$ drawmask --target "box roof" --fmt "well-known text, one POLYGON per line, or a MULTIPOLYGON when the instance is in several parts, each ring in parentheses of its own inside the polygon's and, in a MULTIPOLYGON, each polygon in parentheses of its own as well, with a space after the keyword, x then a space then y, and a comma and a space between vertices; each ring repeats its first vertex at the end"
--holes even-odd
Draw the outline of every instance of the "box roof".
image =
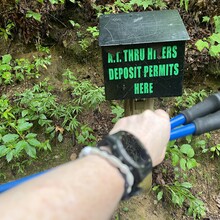
POLYGON ((182 20, 177 10, 164 10, 160 11, 136 12, 127 13, 113 14, 102 15, 100 18, 100 27, 99 46, 111 46, 121 45, 140 44, 153 43, 166 42, 181 41, 185 41, 190 39, 182 20))

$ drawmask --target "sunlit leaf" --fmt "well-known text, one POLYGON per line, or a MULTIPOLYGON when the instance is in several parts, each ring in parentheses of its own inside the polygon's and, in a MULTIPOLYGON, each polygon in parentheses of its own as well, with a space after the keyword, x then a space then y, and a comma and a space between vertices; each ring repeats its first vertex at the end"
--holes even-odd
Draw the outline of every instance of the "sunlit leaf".
POLYGON ((213 45, 211 46, 209 51, 210 55, 215 57, 219 55, 220 53, 220 44, 216 45, 213 45))
POLYGON ((185 154, 189 157, 192 158, 194 155, 195 154, 193 148, 192 149, 191 145, 187 144, 183 144, 180 148, 180 151, 185 154))
POLYGON ((3 64, 7 64, 11 61, 12 57, 10 54, 5 54, 7 55, 3 55, 2 58, 2 62, 3 64))
POLYGON ((186 164, 188 169, 191 169, 197 166, 197 163, 195 159, 193 158, 191 159, 189 159, 186 164))
POLYGON ((28 144, 25 146, 25 150, 28 155, 33 158, 36 158, 36 151, 35 147, 32 146, 28 144))
POLYGON ((2 157, 6 155, 6 154, 11 150, 4 145, 1 145, 0 148, 0 157, 2 157))
POLYGON ((206 16, 203 16, 203 18, 202 22, 209 22, 210 21, 210 17, 206 16))
POLYGON ((180 165, 181 169, 185 171, 186 169, 186 160, 183 158, 181 158, 180 161, 180 165))
POLYGON ((30 139, 33 138, 34 138, 38 135, 35 133, 28 133, 26 136, 26 138, 30 139))
POLYGON ((7 134, 3 136, 2 139, 5 144, 8 143, 9 143, 13 142, 19 138, 19 135, 15 134, 7 134))
POLYGON ((36 147, 40 146, 41 144, 38 140, 34 138, 31 138, 27 140, 28 143, 33 146, 36 147))
POLYGON ((162 199, 163 195, 163 191, 161 190, 157 195, 157 200, 160 201, 162 199))
POLYGON ((9 163, 13 158, 14 154, 14 150, 13 150, 9 151, 10 152, 6 155, 6 159, 9 163))
POLYGON ((213 33, 209 38, 213 41, 219 43, 220 43, 220 33, 215 34, 217 33, 213 33))
POLYGON ((176 154, 172 153, 172 158, 171 156, 172 160, 172 165, 175 166, 178 164, 179 160, 179 156, 176 154))
POLYGON ((206 42, 200 39, 200 40, 197 41, 195 45, 196 45, 197 49, 201 52, 204 48, 209 48, 209 44, 206 42))
POLYGON ((15 146, 15 150, 16 154, 19 154, 28 144, 26 141, 22 140, 18 142, 15 146))
POLYGON ((192 184, 188 182, 185 182, 181 183, 181 185, 182 186, 189 189, 192 188, 192 184))
POLYGON ((220 33, 220 16, 214 16, 215 30, 216 33, 220 33))
POLYGON ((29 18, 33 18, 37 21, 41 22, 41 15, 42 14, 31 11, 27 11, 26 17, 29 18))
POLYGON ((62 133, 59 133, 58 137, 58 141, 61 142, 63 141, 63 137, 62 133))
POLYGON ((29 129, 33 126, 33 124, 28 122, 23 122, 25 123, 19 123, 17 127, 18 131, 20 132, 25 131, 29 129))

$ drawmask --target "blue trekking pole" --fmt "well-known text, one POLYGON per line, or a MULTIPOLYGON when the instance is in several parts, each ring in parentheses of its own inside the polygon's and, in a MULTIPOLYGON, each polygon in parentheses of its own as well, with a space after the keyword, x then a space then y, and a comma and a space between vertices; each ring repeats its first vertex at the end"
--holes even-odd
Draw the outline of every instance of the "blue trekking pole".
POLYGON ((220 128, 220 92, 217 93, 212 95, 205 99, 204 101, 197 104, 192 107, 181 112, 181 113, 170 120, 171 127, 171 131, 170 140, 172 140, 189 135, 198 135, 211 131, 216 130, 220 128))
MULTIPOLYGON (((170 120, 171 129, 170 140, 174 140, 189 135, 199 135, 211 131, 215 130, 220 129, 220 92, 212 95, 205 99, 204 101, 197 104, 190 108, 185 110, 170 120)), ((25 177, 0 185, 0 193, 8 190, 20 184, 29 180, 50 171, 48 170, 25 177)))

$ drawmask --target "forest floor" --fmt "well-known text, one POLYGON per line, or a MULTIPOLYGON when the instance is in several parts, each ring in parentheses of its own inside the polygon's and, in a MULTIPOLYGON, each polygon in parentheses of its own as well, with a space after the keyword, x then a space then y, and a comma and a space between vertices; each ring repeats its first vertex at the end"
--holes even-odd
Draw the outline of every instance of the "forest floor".
MULTIPOLYGON (((92 53, 92 59, 88 58, 83 62, 79 61, 71 51, 59 46, 51 47, 52 63, 48 68, 44 75, 39 81, 43 80, 45 76, 50 79, 50 84, 57 88, 57 92, 62 96, 67 95, 61 93, 61 74, 66 68, 76 72, 79 77, 90 79, 94 83, 101 86, 103 85, 102 64, 100 48, 96 48, 92 53)), ((219 156, 211 160, 209 155, 199 153, 196 158, 199 164, 198 168, 190 173, 189 179, 192 183, 194 193, 198 193, 200 198, 205 203, 207 210, 207 215, 205 219, 214 220, 220 219, 220 175, 219 156)), ((145 219, 153 220, 192 219, 192 217, 185 216, 186 208, 182 209, 171 205, 167 200, 157 201, 155 193, 150 188, 148 191, 127 201, 122 202, 112 219, 122 220, 145 219)), ((80 150, 83 146, 78 144, 73 141, 71 136, 64 136, 64 141, 61 143, 55 141, 52 145, 52 152, 48 152, 40 154, 37 160, 32 162, 23 174, 18 173, 15 165, 14 169, 3 162, 0 165, 6 176, 6 181, 17 179, 22 176, 48 169, 71 160, 75 160, 80 150)), ((107 101, 101 105, 100 111, 88 111, 83 116, 84 122, 90 125, 93 129, 98 140, 104 135, 108 133, 113 125, 111 121, 113 117, 110 107, 110 102, 107 101)), ((193 82, 190 75, 185 77, 183 85, 184 89, 193 88, 208 89, 217 90, 219 86, 219 78, 212 80, 213 77, 205 77, 194 76, 193 82)), ((155 99, 155 108, 162 108, 169 112, 175 102, 174 98, 165 98, 163 99, 155 99)), ((29 57, 33 55, 31 49, 17 45, 10 48, 10 53, 23 57, 29 57)), ((166 161, 156 168, 153 174, 153 186, 159 174, 166 165, 166 161)), ((212 136, 212 142, 216 143, 220 143, 220 137, 219 132, 214 132, 212 136)), ((13 87, 11 89, 19 91, 19 88, 13 87)))
MULTIPOLYGON (((69 69, 75 73, 82 79, 88 79, 93 83, 99 86, 103 86, 104 82, 102 64, 101 50, 96 44, 85 53, 79 50, 76 47, 70 48, 71 38, 69 39, 62 39, 62 45, 50 45, 50 49, 52 57, 52 63, 37 81, 39 82, 49 78, 49 84, 54 86, 61 99, 68 95, 63 93, 62 86, 62 74, 64 70, 69 69)), ((212 75, 213 71, 219 70, 219 63, 209 59, 207 56, 200 56, 199 52, 191 46, 199 38, 210 34, 209 30, 205 30, 192 25, 194 24, 193 17, 185 13, 183 17, 192 41, 186 45, 186 73, 184 77, 183 90, 191 89, 196 92, 203 89, 208 92, 220 90, 220 78, 212 75)), ((150 189, 148 191, 134 197, 127 201, 121 202, 112 219, 119 220, 180 220, 184 219, 189 220, 194 218, 186 216, 187 203, 181 208, 172 205, 168 198, 158 202, 155 192, 150 189)), ((193 185, 193 193, 198 194, 200 199, 204 202, 207 209, 205 220, 220 220, 220 157, 210 158, 210 154, 203 154, 197 151, 196 158, 198 163, 198 167, 189 173, 188 179, 193 185)), ((33 160, 31 164, 24 169, 23 173, 18 173, 18 166, 10 166, 4 161, 0 159, 0 169, 6 179, 0 176, 1 182, 18 179, 23 176, 49 169, 56 166, 77 158, 79 152, 83 146, 76 143, 71 135, 65 135, 62 144, 55 140, 52 144, 52 152, 48 151, 39 154, 37 160, 33 160)), ((107 101, 101 105, 100 110, 90 111, 89 109, 81 117, 85 123, 89 125, 94 131, 94 135, 98 140, 109 132, 113 126, 112 120, 114 116, 111 111, 111 102, 107 101)), ((17 42, 10 45, 0 42, 0 55, 9 53, 16 57, 21 57, 30 58, 35 54, 35 50, 33 46, 27 46, 17 42)), ((171 118, 175 112, 175 98, 155 98, 155 108, 161 108, 167 111, 171 118)), ((170 165, 170 161, 165 161, 153 170, 153 185, 157 184, 158 178, 166 178, 159 175, 165 167, 170 165)), ((15 86, 14 84, 7 91, 7 93, 23 90, 30 87, 35 82, 15 86)), ((220 131, 212 132, 211 144, 220 144, 220 131)), ((121 101, 119 104, 123 105, 121 101)))

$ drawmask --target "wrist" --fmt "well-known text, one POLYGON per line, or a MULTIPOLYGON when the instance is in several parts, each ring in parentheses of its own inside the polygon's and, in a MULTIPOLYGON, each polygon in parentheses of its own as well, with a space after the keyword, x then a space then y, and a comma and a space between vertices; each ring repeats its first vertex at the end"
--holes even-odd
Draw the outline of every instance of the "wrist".
POLYGON ((132 191, 129 193, 124 192, 123 198, 128 198, 136 194, 140 191, 140 189, 139 185, 152 170, 152 161, 150 156, 147 152, 147 151, 136 137, 126 131, 121 131, 114 134, 106 136, 106 137, 97 145, 103 148, 102 146, 108 146, 112 153, 114 155, 122 161, 122 163, 126 164, 130 170, 130 171, 134 177, 134 183, 132 187, 132 191))
MULTIPOLYGON (((84 148, 82 148, 84 149, 80 152, 79 157, 80 158, 90 155, 94 155, 106 160, 109 164, 118 169, 118 170, 121 174, 121 178, 122 176, 124 180, 124 195, 125 195, 129 194, 132 190, 132 188, 134 181, 134 177, 131 172, 129 168, 126 164, 123 164, 121 160, 114 155, 105 150, 102 150, 98 148, 88 146, 84 148)), ((105 149, 107 147, 100 147, 105 149)))

